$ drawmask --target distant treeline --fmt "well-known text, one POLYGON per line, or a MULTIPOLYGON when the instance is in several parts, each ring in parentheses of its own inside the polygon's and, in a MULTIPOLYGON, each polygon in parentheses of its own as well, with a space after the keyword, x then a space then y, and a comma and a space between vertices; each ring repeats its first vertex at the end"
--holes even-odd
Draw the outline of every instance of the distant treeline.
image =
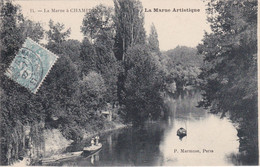
POLYGON ((164 54, 160 53, 158 37, 155 26, 151 25, 151 33, 147 36, 144 27, 144 17, 142 4, 137 0, 114 0, 114 8, 99 5, 88 11, 85 16, 81 28, 84 37, 82 41, 68 39, 72 30, 66 28, 62 23, 56 23, 51 20, 49 22, 49 30, 44 30, 40 23, 31 21, 22 15, 19 6, 14 5, 9 1, 1 1, 0 7, 1 19, 0 31, 1 43, 1 59, 0 70, 5 72, 8 67, 25 40, 28 36, 39 44, 45 36, 48 44, 41 44, 60 57, 51 70, 37 93, 33 94, 1 73, 1 82, 0 86, 1 100, 1 165, 9 164, 21 157, 26 156, 25 127, 29 127, 30 140, 40 157, 42 141, 43 143, 42 131, 47 128, 58 128, 66 138, 76 141, 81 140, 85 132, 96 132, 114 126, 114 123, 131 123, 136 126, 142 125, 148 118, 156 120, 167 114, 164 104, 165 92, 175 93, 176 88, 198 83, 196 77, 199 73, 200 59, 195 49, 184 47, 179 47, 164 54), (113 111, 113 121, 108 121, 102 113, 104 111, 113 111), (191 57, 195 61, 190 61, 191 57))
POLYGON ((200 75, 202 65, 203 63, 203 56, 198 54, 197 53, 197 49, 184 46, 177 46, 175 49, 169 50, 163 53, 165 58, 167 57, 168 58, 168 62, 167 64, 168 70, 171 74, 176 84, 177 89, 181 90, 185 89, 185 87, 190 85, 195 86, 199 86, 200 81, 198 78, 199 73, 200 75))

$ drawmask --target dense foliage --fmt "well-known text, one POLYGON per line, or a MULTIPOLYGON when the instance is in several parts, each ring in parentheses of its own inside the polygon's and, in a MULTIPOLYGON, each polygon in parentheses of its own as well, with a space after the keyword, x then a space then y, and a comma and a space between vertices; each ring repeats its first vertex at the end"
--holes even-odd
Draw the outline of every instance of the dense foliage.
POLYGON ((70 35, 70 29, 66 29, 64 25, 50 20, 48 30, 44 30, 40 24, 24 18, 20 11, 20 7, 15 5, 8 1, 1 1, 0 9, 1 13, 1 61, 0 70, 5 72, 27 36, 39 43, 46 36, 47 42, 44 46, 60 57, 53 67, 36 94, 32 94, 25 88, 14 82, 1 73, 1 83, 0 87, 1 95, 1 165, 11 164, 20 157, 28 156, 28 149, 32 149, 37 159, 42 153, 44 139, 42 135, 44 129, 58 128, 66 138, 76 141, 81 140, 84 133, 90 133, 113 127, 115 123, 127 122, 136 125, 142 125, 147 118, 158 119, 164 115, 163 93, 166 89, 166 85, 175 82, 167 79, 167 68, 160 52, 157 32, 153 24, 148 40, 144 28, 144 15, 142 11, 142 4, 137 0, 115 0, 115 9, 100 5, 96 6, 85 15, 81 29, 85 39, 80 41, 68 39, 70 35), (101 112, 108 111, 113 112, 113 120, 108 120, 101 112), (28 148, 24 142, 28 135, 32 144, 32 148, 28 148))
POLYGON ((240 151, 248 155, 247 164, 257 164, 258 153, 257 128, 257 38, 256 34, 257 0, 234 1, 230 0, 211 0, 208 4, 208 20, 211 24, 212 32, 205 35, 203 41, 196 49, 183 46, 161 53, 159 47, 158 36, 155 25, 151 26, 150 35, 146 37, 143 8, 140 0, 114 0, 114 8, 98 5, 85 14, 81 28, 84 37, 82 41, 68 39, 71 31, 62 24, 49 20, 49 30, 44 30, 40 24, 24 18, 20 11, 20 7, 14 5, 8 1, 0 1, 0 45, 1 53, 0 70, 5 72, 27 36, 40 44, 45 35, 48 43, 44 46, 60 57, 35 95, 31 93, 23 87, 6 77, 4 73, 0 73, 1 113, 1 154, 1 165, 11 164, 20 157, 28 156, 26 149, 25 138, 29 135, 36 158, 40 156, 42 150, 43 136, 43 130, 55 128, 60 130, 65 137, 76 141, 81 140, 84 133, 96 132, 112 127, 117 123, 131 123, 136 126, 143 125, 147 119, 159 119, 166 115, 167 111, 164 106, 164 98, 166 93, 175 93, 176 89, 184 89, 190 85, 200 86, 203 92, 203 100, 198 104, 202 107, 210 108, 211 112, 229 116, 232 121, 238 124, 238 135, 240 139, 240 151), (103 116, 104 111, 114 112, 112 121, 103 116))
MULTIPOLYGON (((24 152, 25 145, 23 141, 25 136, 24 133, 25 132, 24 125, 34 124, 36 126, 43 120, 44 114, 43 106, 39 99, 41 99, 40 94, 34 95, 29 92, 23 87, 15 83, 5 76, 3 72, 0 75, 1 80, 0 85, 1 89, 1 117, 0 115, 1 123, 1 158, 0 160, 1 164, 9 164, 11 163, 20 156, 23 156, 24 152)), ((9 3, 4 4, 1 0, 0 10, 1 16, 0 32, 1 42, 1 58, 0 67, 1 71, 6 71, 7 67, 11 62, 18 50, 21 46, 26 36, 28 36, 37 41, 42 39, 43 29, 41 29, 38 23, 33 23, 22 16, 19 11, 19 8, 9 3)), ((37 145, 40 146, 37 142, 37 137, 35 141, 35 149, 37 149, 37 145)), ((31 126, 31 131, 35 130, 35 126, 31 126)), ((38 129, 43 126, 39 126, 38 129)))
POLYGON ((206 34, 203 40, 203 43, 198 46, 198 53, 204 55, 204 63, 200 77, 203 81, 200 85, 204 92, 202 100, 199 105, 208 108, 214 113, 221 113, 223 116, 228 115, 233 122, 238 123, 238 136, 240 139, 240 151, 248 155, 245 161, 249 164, 258 164, 258 125, 257 120, 258 116, 257 107, 257 0, 244 0, 240 1, 226 0, 211 0, 208 4, 208 20, 211 26, 212 33, 206 34))
POLYGON ((126 54, 126 61, 125 66, 127 70, 125 85, 125 97, 123 101, 126 107, 126 117, 130 120, 135 124, 142 124, 145 120, 149 118, 150 115, 153 119, 160 118, 161 114, 164 110, 163 109, 163 100, 161 92, 165 89, 164 79, 165 79, 163 71, 159 68, 161 67, 156 64, 156 60, 151 56, 151 52, 145 47, 141 45, 136 45, 136 46, 129 48, 126 54))
POLYGON ((198 104, 202 107, 210 108, 211 112, 229 116, 232 121, 238 125, 238 135, 240 139, 240 151, 244 153, 247 164, 257 164, 258 153, 257 128, 257 38, 256 34, 257 0, 234 1, 212 0, 208 2, 208 19, 212 29, 211 33, 206 33, 202 42, 196 49, 183 46, 161 53, 159 47, 158 36, 155 25, 151 26, 150 35, 146 37, 143 8, 140 0, 114 0, 114 9, 100 4, 87 12, 83 20, 81 28, 84 37, 82 41, 68 39, 70 35, 70 29, 66 29, 64 25, 50 20, 48 31, 44 30, 40 24, 24 18, 19 7, 8 1, 0 1, 1 18, 0 23, 0 41, 1 55, 0 70, 5 72, 27 36, 39 43, 46 35, 47 41, 45 47, 60 57, 41 86, 37 94, 33 94, 1 73, 0 91, 1 95, 1 160, 1 165, 11 164, 20 157, 28 156, 25 141, 29 128, 29 135, 36 158, 41 155, 43 139, 42 133, 44 129, 58 128, 66 138, 76 141, 81 140, 84 133, 90 133, 113 127, 115 123, 131 123, 136 126, 144 124, 147 119, 159 119, 167 114, 164 104, 165 92, 173 93, 190 85, 200 86, 203 92, 203 100, 198 104), (113 112, 113 120, 109 120, 102 114, 105 110, 113 112))

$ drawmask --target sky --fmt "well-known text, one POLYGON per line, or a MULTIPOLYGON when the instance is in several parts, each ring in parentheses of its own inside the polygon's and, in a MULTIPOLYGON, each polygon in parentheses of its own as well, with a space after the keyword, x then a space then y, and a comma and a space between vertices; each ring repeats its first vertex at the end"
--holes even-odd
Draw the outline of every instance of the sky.
MULTIPOLYGON (((159 44, 162 51, 173 49, 178 45, 183 46, 196 47, 203 37, 205 31, 209 31, 210 29, 206 21, 205 6, 204 2, 201 0, 141 0, 145 17, 145 27, 147 35, 149 35, 150 29, 152 22, 155 26, 158 34, 159 44), (187 9, 195 9, 200 12, 175 12, 180 8, 187 9), (171 10, 169 12, 154 12, 155 8, 171 10), (153 12, 148 12, 150 10, 153 12)), ((46 31, 48 28, 48 22, 51 18, 55 22, 59 22, 64 24, 66 28, 71 28, 71 34, 70 39, 77 39, 81 41, 83 39, 83 35, 80 31, 80 27, 85 13, 83 9, 88 10, 100 4, 103 4, 107 6, 113 7, 113 0, 42 0, 14 0, 15 3, 20 5, 24 16, 34 21, 41 23, 46 31)))

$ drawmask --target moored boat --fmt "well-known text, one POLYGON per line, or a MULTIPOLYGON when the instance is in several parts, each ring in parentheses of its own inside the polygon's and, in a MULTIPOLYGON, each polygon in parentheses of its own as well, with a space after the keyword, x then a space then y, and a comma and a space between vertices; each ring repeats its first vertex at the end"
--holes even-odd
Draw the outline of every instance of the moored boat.
POLYGON ((79 151, 77 152, 71 152, 63 154, 56 155, 48 158, 43 158, 41 161, 42 164, 51 163, 58 161, 61 161, 73 158, 78 157, 82 155, 83 151, 79 151))

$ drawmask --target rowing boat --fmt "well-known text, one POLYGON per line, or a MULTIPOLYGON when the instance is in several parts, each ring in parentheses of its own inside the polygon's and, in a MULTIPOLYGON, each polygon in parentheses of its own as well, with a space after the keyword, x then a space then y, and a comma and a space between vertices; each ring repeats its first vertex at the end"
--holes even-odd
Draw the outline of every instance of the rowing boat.
POLYGON ((96 152, 102 148, 102 144, 100 143, 97 145, 90 146, 88 147, 84 147, 83 150, 83 155, 88 155, 92 154, 96 152))

